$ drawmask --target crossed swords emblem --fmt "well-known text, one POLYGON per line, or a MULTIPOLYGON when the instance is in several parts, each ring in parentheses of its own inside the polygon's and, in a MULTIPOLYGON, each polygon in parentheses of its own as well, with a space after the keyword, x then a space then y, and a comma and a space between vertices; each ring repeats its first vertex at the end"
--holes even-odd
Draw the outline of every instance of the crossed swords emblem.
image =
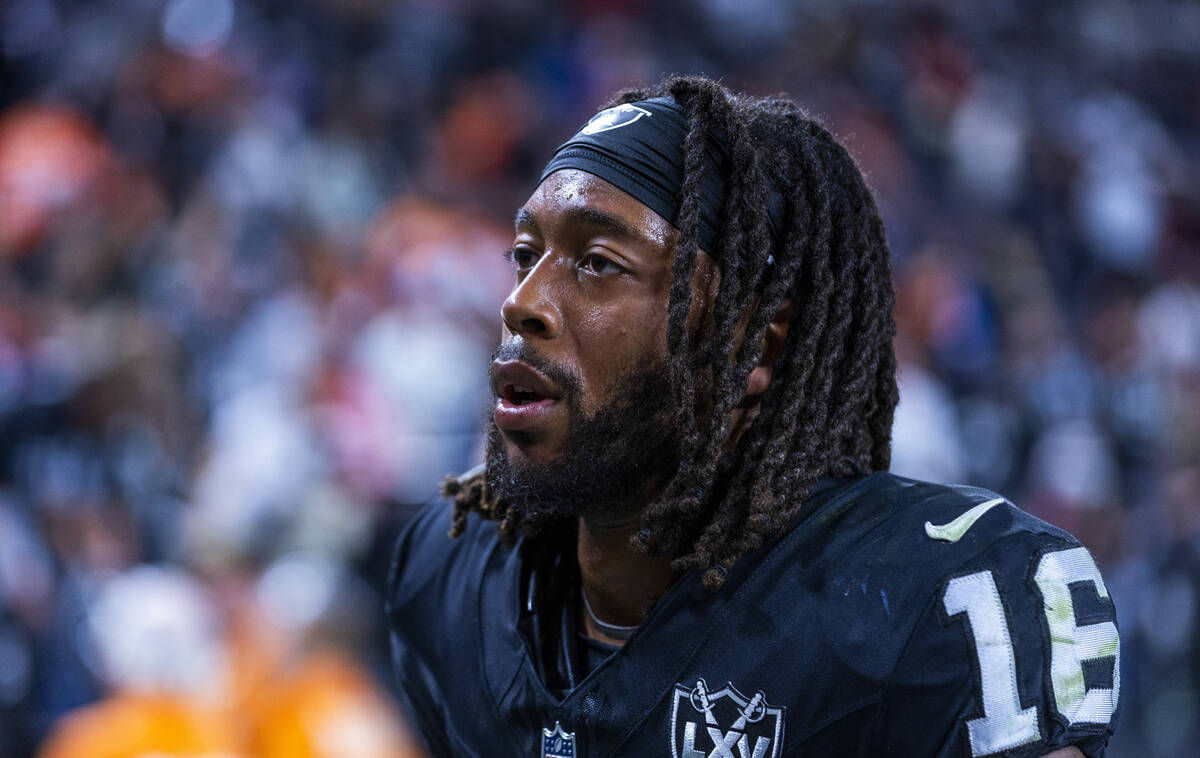
POLYGON ((714 713, 714 705, 705 679, 699 679, 688 695, 689 702, 698 713, 703 713, 706 730, 715 748, 708 754, 695 748, 697 724, 689 721, 684 724, 683 745, 678 758, 763 758, 768 755, 772 739, 765 736, 758 736, 751 750, 745 726, 761 721, 768 713, 764 692, 759 691, 747 701, 739 696, 734 702, 745 701, 729 730, 722 730, 714 713))

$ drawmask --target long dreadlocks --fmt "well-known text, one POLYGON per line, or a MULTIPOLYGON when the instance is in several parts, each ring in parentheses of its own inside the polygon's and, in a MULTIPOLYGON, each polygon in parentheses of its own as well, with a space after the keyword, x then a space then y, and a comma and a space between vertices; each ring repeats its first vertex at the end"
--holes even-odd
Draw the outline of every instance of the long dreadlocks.
MULTIPOLYGON (((672 555, 676 570, 700 569, 706 588, 720 588, 727 568, 792 523, 819 477, 859 475, 889 468, 892 417, 898 397, 895 379, 893 296, 889 255, 876 205, 854 160, 830 134, 789 99, 756 99, 734 94, 718 83, 701 77, 672 77, 651 90, 623 90, 606 107, 669 95, 683 108, 688 123, 668 314, 667 349, 681 443, 680 466, 659 499, 645 507, 634 545, 650 553, 672 555), (729 140, 730 164, 719 245, 709 252, 721 272, 718 292, 699 329, 687 329, 699 243, 700 196, 706 136, 722 129, 729 140), (734 448, 726 450, 733 409, 743 400, 747 378, 762 357, 765 332, 787 297, 794 303, 786 340, 756 417, 734 448), (783 233, 776 238, 768 225, 767 197, 773 187, 784 194, 786 209, 783 233)), ((490 495, 485 475, 447 478, 444 494, 454 498, 453 535, 461 534, 470 510, 499 521, 502 536, 511 540, 522 526, 515 514, 490 495)))

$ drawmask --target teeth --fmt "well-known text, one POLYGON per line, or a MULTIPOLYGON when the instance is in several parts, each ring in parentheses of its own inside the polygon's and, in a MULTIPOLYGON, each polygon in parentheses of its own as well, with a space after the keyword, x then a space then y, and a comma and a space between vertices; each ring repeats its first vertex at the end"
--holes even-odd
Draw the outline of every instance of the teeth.
POLYGON ((518 392, 527 393, 531 393, 534 391, 529 388, 519 385, 514 385, 514 391, 518 392))

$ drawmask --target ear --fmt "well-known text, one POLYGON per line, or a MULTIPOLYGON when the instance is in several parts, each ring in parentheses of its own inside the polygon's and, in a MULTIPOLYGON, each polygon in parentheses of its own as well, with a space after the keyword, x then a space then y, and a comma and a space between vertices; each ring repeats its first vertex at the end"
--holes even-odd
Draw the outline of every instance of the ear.
POLYGON ((757 404, 768 387, 772 378, 773 364, 781 353, 787 337, 789 325, 793 312, 793 303, 789 298, 785 298, 771 320, 763 337, 763 350, 758 364, 748 376, 746 391, 738 407, 743 409, 757 404))

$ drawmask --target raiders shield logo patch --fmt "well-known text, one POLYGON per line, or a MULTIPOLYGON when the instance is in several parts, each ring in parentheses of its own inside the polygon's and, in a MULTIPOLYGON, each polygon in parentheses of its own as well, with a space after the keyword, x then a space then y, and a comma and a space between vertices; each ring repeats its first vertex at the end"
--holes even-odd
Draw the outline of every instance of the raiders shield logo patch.
POLYGON ((543 727, 541 758, 575 758, 575 732, 565 733, 562 728, 561 723, 556 722, 554 731, 543 727))
POLYGON ((693 688, 677 683, 673 695, 670 742, 672 758, 776 758, 781 754, 786 707, 769 705, 761 690, 748 699, 729 683, 720 690, 710 691, 704 679, 699 679, 693 688))
POLYGON ((631 104, 622 104, 602 111, 591 118, 580 133, 589 135, 607 131, 631 124, 635 122, 644 116, 648 117, 652 114, 647 110, 631 104))

